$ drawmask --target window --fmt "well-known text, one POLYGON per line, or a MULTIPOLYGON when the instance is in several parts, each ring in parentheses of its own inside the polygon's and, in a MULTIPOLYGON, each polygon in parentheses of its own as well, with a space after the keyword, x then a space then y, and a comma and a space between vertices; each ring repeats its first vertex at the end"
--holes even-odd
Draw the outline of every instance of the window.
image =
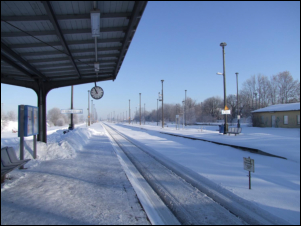
POLYGON ((287 125, 288 123, 288 116, 286 114, 284 117, 284 124, 287 125))
POLYGON ((297 115, 297 124, 300 125, 300 115, 297 115))

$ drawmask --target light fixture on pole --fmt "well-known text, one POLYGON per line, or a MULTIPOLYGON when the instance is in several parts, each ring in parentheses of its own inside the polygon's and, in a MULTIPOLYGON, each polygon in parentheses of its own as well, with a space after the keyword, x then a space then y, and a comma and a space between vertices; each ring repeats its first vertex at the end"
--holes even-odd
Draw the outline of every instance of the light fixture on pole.
POLYGON ((93 124, 93 114, 94 116, 93 109, 93 100, 91 100, 91 124, 93 124))
POLYGON ((141 124, 141 93, 139 93, 140 99, 139 108, 140 108, 139 112, 140 110, 140 126, 141 124))
MULTIPOLYGON (((223 72, 222 76, 223 75, 224 91, 224 110, 225 110, 229 109, 227 108, 226 91, 226 80, 225 63, 225 54, 224 47, 228 45, 224 42, 220 43, 220 45, 222 47, 223 55, 223 72)), ((224 134, 227 134, 228 129, 227 118, 227 114, 224 114, 224 118, 225 122, 224 127, 224 134)))
POLYGON ((90 90, 88 90, 88 126, 90 126, 90 90))
POLYGON ((239 108, 239 104, 238 99, 239 101, 238 96, 238 74, 240 73, 236 72, 235 74, 236 74, 237 89, 237 128, 240 128, 240 121, 239 108))
POLYGON ((100 36, 100 10, 98 9, 96 10, 94 10, 90 12, 91 20, 91 25, 92 37, 96 37, 100 36))
POLYGON ((184 112, 185 126, 187 126, 186 119, 186 102, 187 104, 186 99, 186 94, 187 90, 185 90, 185 103, 184 112))
POLYGON ((158 125, 158 98, 157 100, 157 127, 158 125))
POLYGON ((163 84, 164 80, 161 80, 162 84, 162 128, 164 128, 164 117, 163 104, 163 97, 164 99, 163 92, 163 84))
POLYGON ((254 92, 255 97, 255 101, 256 105, 255 104, 255 109, 257 109, 257 92, 254 92))
POLYGON ((183 125, 182 130, 184 127, 184 102, 186 101, 182 101, 183 107, 183 122, 182 123, 183 125))

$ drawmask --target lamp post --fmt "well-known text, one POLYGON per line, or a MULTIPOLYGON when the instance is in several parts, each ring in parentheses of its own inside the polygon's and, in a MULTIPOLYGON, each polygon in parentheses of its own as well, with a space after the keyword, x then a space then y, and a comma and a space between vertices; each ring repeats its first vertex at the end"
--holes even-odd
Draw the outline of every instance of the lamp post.
POLYGON ((90 90, 88 90, 88 126, 90 126, 90 90))
POLYGON ((130 113, 130 99, 129 102, 129 125, 130 123, 130 118, 131 120, 130 113))
POLYGON ((238 74, 240 73, 236 72, 235 74, 236 74, 237 89, 237 120, 238 124, 237 122, 237 128, 240 128, 240 124, 239 119, 240 115, 239 117, 239 109, 238 94, 238 74))
POLYGON ((93 114, 94 116, 93 111, 93 100, 91 100, 91 124, 93 124, 93 114))
POLYGON ((162 128, 164 128, 164 117, 163 104, 163 84, 164 80, 161 80, 162 84, 162 128))
MULTIPOLYGON (((225 53, 224 48, 227 44, 225 42, 221 42, 223 43, 220 43, 221 48, 222 46, 223 56, 223 75, 224 91, 224 110, 226 110, 227 103, 226 96, 226 81, 225 64, 225 53)), ((224 127, 224 134, 226 134, 228 130, 227 118, 227 114, 225 114, 224 117, 225 122, 224 127)))
POLYGON ((257 92, 254 92, 255 98, 255 109, 257 109, 257 92))
POLYGON ((140 126, 141 124, 141 93, 139 93, 140 99, 139 108, 140 108, 139 112, 140 110, 140 126))
POLYGON ((182 122, 183 125, 182 130, 184 127, 184 102, 186 101, 182 101, 183 107, 183 124, 182 122))
POLYGON ((187 90, 185 90, 185 101, 184 112, 185 126, 187 126, 186 119, 186 94, 187 90))
POLYGON ((157 127, 158 125, 158 98, 157 100, 157 127))

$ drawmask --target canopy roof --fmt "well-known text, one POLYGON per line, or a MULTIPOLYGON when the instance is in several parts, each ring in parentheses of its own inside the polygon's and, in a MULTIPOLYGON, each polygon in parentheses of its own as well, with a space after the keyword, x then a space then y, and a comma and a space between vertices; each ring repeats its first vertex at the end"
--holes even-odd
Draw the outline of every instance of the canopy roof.
POLYGON ((282 104, 272 105, 264 108, 258 109, 254 111, 252 111, 252 113, 265 112, 271 112, 288 111, 300 111, 300 102, 298 103, 294 103, 282 104))
POLYGON ((42 82, 46 93, 53 88, 106 80, 115 80, 120 69, 147 3, 147 1, 79 1, 1 1, 1 83, 33 88, 37 93, 42 82), (96 9, 100 10, 100 34, 96 39, 92 37, 90 12, 96 9), (99 72, 95 71, 94 65, 95 61, 99 62, 99 72))

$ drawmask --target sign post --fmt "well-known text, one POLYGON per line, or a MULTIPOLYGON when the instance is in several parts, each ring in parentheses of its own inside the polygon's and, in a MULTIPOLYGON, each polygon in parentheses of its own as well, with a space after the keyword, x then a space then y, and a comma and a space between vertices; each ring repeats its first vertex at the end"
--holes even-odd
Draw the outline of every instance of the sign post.
POLYGON ((243 157, 244 169, 248 171, 249 171, 249 189, 251 189, 251 170, 254 174, 255 171, 255 168, 254 159, 252 159, 249 157, 247 158, 243 157))
MULTIPOLYGON (((31 106, 27 105, 19 105, 18 108, 18 137, 20 137, 20 160, 24 160, 24 137, 27 136, 33 136, 33 158, 36 159, 37 155, 37 142, 36 135, 39 134, 38 115, 38 107, 31 106)), ((19 168, 23 170, 23 166, 19 168)))

